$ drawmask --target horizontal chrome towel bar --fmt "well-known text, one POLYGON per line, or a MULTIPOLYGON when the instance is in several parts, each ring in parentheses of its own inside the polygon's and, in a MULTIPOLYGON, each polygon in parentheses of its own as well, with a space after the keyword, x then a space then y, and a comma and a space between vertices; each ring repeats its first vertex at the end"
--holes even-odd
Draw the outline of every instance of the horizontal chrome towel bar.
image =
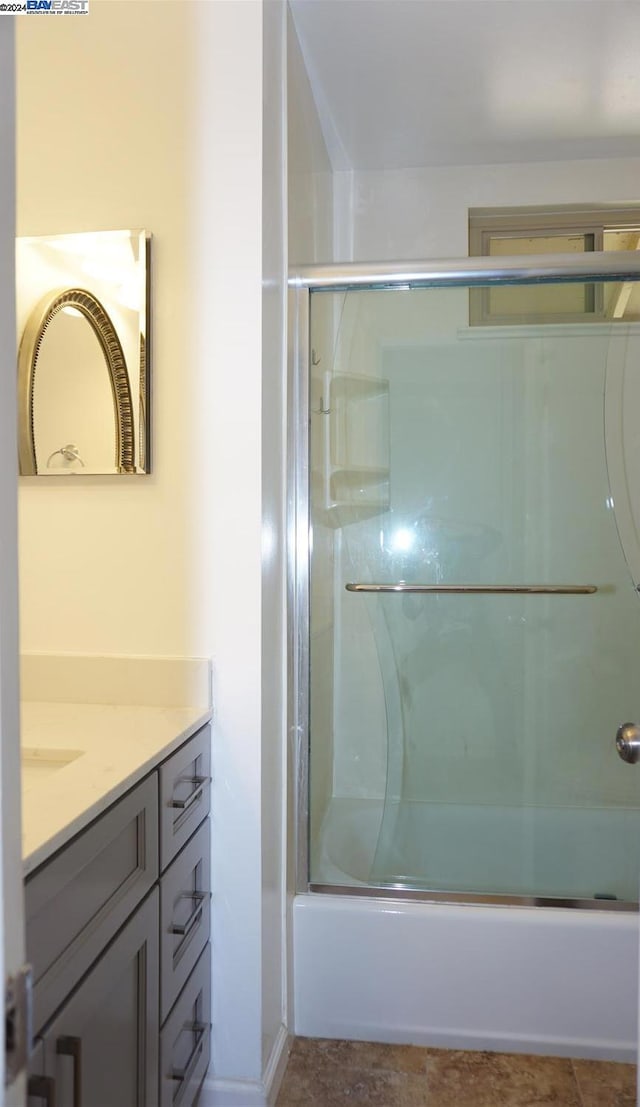
POLYGON ((597 585, 546 585, 542 584, 520 585, 494 585, 420 584, 401 581, 394 583, 361 583, 351 582, 344 585, 348 592, 367 593, 476 594, 554 594, 575 595, 592 594, 598 591, 597 585))
POLYGON ((288 285, 295 288, 309 288, 313 291, 337 291, 454 286, 488 285, 500 283, 519 284, 565 282, 635 281, 640 279, 640 257, 633 251, 586 252, 581 254, 533 255, 506 257, 477 257, 457 259, 442 259, 396 263, 342 263, 333 265, 301 267, 289 274, 288 285))

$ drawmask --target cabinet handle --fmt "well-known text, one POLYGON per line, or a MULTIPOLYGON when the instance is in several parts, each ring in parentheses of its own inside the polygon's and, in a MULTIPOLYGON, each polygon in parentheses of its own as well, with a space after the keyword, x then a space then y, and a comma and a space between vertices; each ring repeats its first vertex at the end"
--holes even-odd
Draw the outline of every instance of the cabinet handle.
POLYGON ((28 1085, 27 1090, 28 1098, 38 1098, 42 1099, 47 1107, 56 1107, 55 1087, 55 1083, 52 1078, 43 1076, 30 1076, 28 1080, 28 1085))
POLYGON ((180 898, 192 900, 195 905, 192 912, 187 920, 185 924, 173 924, 170 931, 175 935, 179 935, 185 938, 200 920, 202 915, 203 904, 210 893, 196 892, 191 893, 183 893, 180 898))
POLYGON ((211 778, 206 776, 196 776, 188 778, 183 778, 184 782, 192 783, 195 787, 186 800, 171 800, 169 806, 184 813, 201 798, 204 786, 210 782, 211 778))
POLYGON ((56 1045, 56 1054, 63 1056, 70 1056, 73 1061, 73 1107, 82 1107, 82 1092, 81 1085, 82 1069, 81 1046, 81 1039, 77 1037, 67 1036, 63 1036, 58 1039, 56 1045))
MULTIPOLYGON (((172 1080, 181 1084, 186 1084, 191 1077, 204 1047, 204 1040, 208 1025, 200 1022, 194 1022, 185 1025, 183 1029, 191 1032, 196 1035, 194 1046, 186 1065, 183 1069, 173 1069, 171 1076, 172 1080)), ((179 1089, 174 1098, 174 1103, 179 1099, 180 1094, 179 1089)))

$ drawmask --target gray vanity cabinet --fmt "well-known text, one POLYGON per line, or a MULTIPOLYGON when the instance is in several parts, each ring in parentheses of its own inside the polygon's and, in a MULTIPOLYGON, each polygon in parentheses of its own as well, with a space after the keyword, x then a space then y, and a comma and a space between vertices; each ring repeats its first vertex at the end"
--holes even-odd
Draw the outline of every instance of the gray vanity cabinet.
POLYGON ((209 801, 211 729, 205 726, 33 874, 26 884, 27 954, 34 967, 34 1050, 29 1070, 29 1107, 194 1107, 210 1058, 210 838, 209 801))
POLYGON ((43 1038, 45 1072, 54 1076, 58 1107, 74 1107, 78 1104, 92 1107, 158 1107, 158 1059, 159 1009, 158 969, 158 891, 154 890, 102 956, 49 1026, 43 1038))
POLYGON ((157 774, 153 773, 117 802, 27 880, 25 892, 27 950, 34 976, 34 1022, 37 1029, 45 1025, 155 883, 158 875, 158 799, 157 774))

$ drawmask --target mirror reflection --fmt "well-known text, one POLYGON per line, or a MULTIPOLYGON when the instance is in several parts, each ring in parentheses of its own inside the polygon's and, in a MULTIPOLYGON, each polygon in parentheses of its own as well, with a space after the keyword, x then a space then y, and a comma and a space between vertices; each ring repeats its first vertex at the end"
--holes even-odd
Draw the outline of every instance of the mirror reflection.
POLYGON ((37 357, 37 373, 33 389, 33 433, 37 471, 87 468, 93 472, 107 472, 114 463, 114 446, 117 430, 110 380, 102 348, 90 323, 75 307, 67 306, 55 315, 44 333, 37 357), (83 455, 73 439, 85 444, 83 455))
POLYGON ((149 369, 147 353, 149 237, 142 230, 20 239, 17 248, 19 352, 19 457, 21 474, 50 476, 149 472, 149 369))

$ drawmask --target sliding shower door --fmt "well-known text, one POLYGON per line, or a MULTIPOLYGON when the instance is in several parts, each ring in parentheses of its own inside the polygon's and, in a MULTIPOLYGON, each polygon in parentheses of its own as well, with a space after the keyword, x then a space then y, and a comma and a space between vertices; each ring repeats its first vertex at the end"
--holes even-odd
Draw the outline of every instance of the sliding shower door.
POLYGON ((640 771, 620 760, 614 743, 619 724, 640 719, 640 340, 638 286, 561 284, 477 289, 456 287, 310 293, 309 464, 310 535, 309 870, 311 884, 411 889, 423 892, 637 902, 640 867, 640 771))

